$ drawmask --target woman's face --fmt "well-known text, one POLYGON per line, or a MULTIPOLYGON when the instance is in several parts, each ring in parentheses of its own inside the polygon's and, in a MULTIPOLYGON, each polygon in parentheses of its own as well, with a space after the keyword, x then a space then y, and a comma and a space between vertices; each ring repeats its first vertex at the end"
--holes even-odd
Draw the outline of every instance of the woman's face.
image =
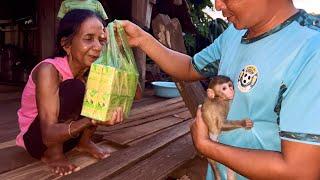
POLYGON ((70 46, 66 49, 69 53, 71 56, 73 62, 79 63, 80 67, 89 67, 100 55, 102 51, 102 49, 106 42, 107 41, 103 25, 96 17, 92 17, 87 19, 81 24, 81 25, 78 32, 76 33, 71 42, 70 46))

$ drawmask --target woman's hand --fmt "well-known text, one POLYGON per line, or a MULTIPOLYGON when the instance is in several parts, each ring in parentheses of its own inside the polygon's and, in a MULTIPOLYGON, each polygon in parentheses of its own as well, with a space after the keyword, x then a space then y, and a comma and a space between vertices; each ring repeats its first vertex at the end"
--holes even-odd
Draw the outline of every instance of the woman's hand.
POLYGON ((123 111, 121 107, 118 107, 114 112, 110 120, 106 121, 92 120, 91 121, 93 125, 97 125, 110 126, 120 123, 123 121, 123 111))
POLYGON ((194 121, 191 126, 191 133, 194 145, 198 151, 199 152, 202 154, 204 154, 203 152, 205 147, 208 142, 212 142, 210 141, 208 128, 207 126, 203 120, 201 110, 201 106, 199 106, 197 112, 196 117, 194 121))

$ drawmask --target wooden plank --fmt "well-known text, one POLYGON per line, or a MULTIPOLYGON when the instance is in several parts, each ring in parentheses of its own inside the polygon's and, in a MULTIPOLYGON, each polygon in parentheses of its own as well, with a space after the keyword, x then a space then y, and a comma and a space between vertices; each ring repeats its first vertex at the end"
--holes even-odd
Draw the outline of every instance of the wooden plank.
POLYGON ((11 92, 9 93, 0 93, 0 102, 2 103, 4 101, 8 100, 12 100, 16 101, 16 100, 21 98, 22 92, 11 92))
POLYGON ((153 133, 166 128, 177 124, 190 118, 190 113, 188 112, 183 112, 178 114, 181 118, 173 117, 169 117, 162 119, 154 121, 137 126, 132 127, 123 129, 109 133, 104 134, 104 135, 103 139, 108 141, 111 142, 122 145, 125 145, 130 142, 145 136, 149 134, 153 133))
POLYGON ((19 130, 15 129, 11 130, 9 130, 4 133, 0 133, 0 143, 5 142, 16 137, 19 132, 19 130))
POLYGON ((12 147, 16 145, 16 141, 17 140, 13 139, 2 143, 0 143, 0 150, 3 149, 10 147, 12 147))
POLYGON ((102 126, 98 128, 98 130, 103 131, 111 131, 115 129, 120 129, 117 127, 121 127, 124 126, 129 123, 129 124, 135 121, 140 121, 136 123, 138 124, 142 124, 139 122, 143 120, 141 119, 151 118, 150 121, 158 119, 164 117, 166 117, 168 112, 174 111, 179 109, 184 108, 184 103, 182 102, 160 108, 154 109, 153 110, 147 111, 144 113, 139 114, 134 116, 129 117, 129 118, 124 120, 122 124, 118 124, 114 126, 102 127, 102 126))
POLYGON ((173 172, 169 174, 167 179, 172 179, 189 180, 187 179, 194 180, 206 180, 206 174, 208 166, 208 162, 206 158, 204 157, 199 157, 197 154, 194 159, 184 165, 173 172))
POLYGON ((130 116, 134 116, 138 114, 145 113, 151 110, 158 109, 168 105, 173 104, 178 102, 182 102, 182 98, 180 97, 176 97, 178 98, 174 98, 167 100, 163 101, 153 104, 150 105, 146 107, 144 106, 139 108, 133 109, 132 110, 130 113, 130 116))
POLYGON ((153 154, 145 160, 139 162, 132 167, 117 175, 109 178, 115 180, 134 180, 149 179, 156 180, 166 178, 168 174, 169 174, 191 160, 195 158, 196 152, 193 146, 192 140, 190 134, 184 136, 171 143, 166 147, 153 154))
POLYGON ((20 106, 20 102, 16 101, 11 101, 11 100, 8 102, 0 102, 0 115, 1 113, 0 122, 0 126, 2 126, 2 124, 6 124, 8 123, 13 124, 17 124, 17 110, 18 110, 20 106))
POLYGON ((148 97, 144 97, 146 96, 144 92, 144 96, 141 100, 137 100, 133 103, 132 110, 135 109, 147 106, 152 104, 161 102, 167 100, 167 99, 160 97, 154 96, 148 97))
POLYGON ((18 125, 18 119, 17 117, 13 119, 7 119, 1 122, 0 125, 0 132, 3 132, 3 130, 19 130, 18 125))
POLYGON ((0 122, 0 143, 8 141, 14 139, 17 135, 19 131, 18 121, 17 112, 20 106, 20 102, 15 99, 11 99, 17 97, 18 97, 19 93, 11 93, 7 94, 7 93, 2 94, 0 93, 5 99, 6 94, 9 99, 4 100, 0 100, 0 115, 1 113, 0 122))
POLYGON ((177 113, 184 112, 188 110, 187 108, 180 108, 178 109, 174 109, 170 111, 156 115, 144 118, 139 120, 126 122, 126 123, 119 124, 112 126, 106 127, 102 126, 98 127, 97 131, 98 131, 99 134, 99 131, 106 132, 112 132, 120 129, 127 128, 135 126, 149 122, 160 119, 161 118, 168 117, 166 116, 171 116, 175 117, 177 113))
MULTIPOLYGON (((23 166, 17 166, 11 171, 5 172, 7 173, 0 174, 0 179, 13 179, 17 180, 28 179, 54 179, 59 177, 54 174, 53 174, 46 164, 34 159, 34 161, 27 163, 23 163, 23 166)), ((98 160, 85 153, 80 153, 76 151, 71 151, 71 152, 67 154, 67 156, 71 162, 80 167, 80 169, 85 168, 85 167, 90 165, 96 163, 98 160)), ((106 149, 110 152, 114 152, 118 150, 118 148, 112 146, 106 143, 99 143, 99 144, 102 148, 106 149)), ((19 161, 20 158, 25 160, 29 155, 24 155, 20 157, 11 156, 10 159, 14 159, 11 157, 15 157, 14 160, 15 162, 19 161)), ((6 166, 6 162, 2 163, 1 162, 1 166, 6 166)))
POLYGON ((157 131, 153 133, 149 134, 138 139, 135 139, 135 140, 128 143, 127 145, 129 146, 133 146, 142 141, 146 139, 151 138, 157 136, 164 131, 166 131, 166 130, 174 128, 176 126, 172 126, 168 127, 159 131, 157 131))
POLYGON ((177 102, 179 103, 172 104, 170 105, 157 108, 147 111, 143 112, 145 113, 136 114, 138 115, 129 116, 129 118, 124 122, 127 122, 142 119, 140 118, 144 118, 152 116, 169 111, 175 109, 177 109, 185 107, 185 103, 183 102, 177 102))
POLYGON ((156 120, 164 117, 169 116, 172 114, 172 112, 177 111, 176 113, 173 113, 174 114, 178 113, 178 110, 185 107, 184 102, 180 102, 172 105, 166 106, 162 108, 152 109, 154 110, 146 111, 145 113, 141 113, 137 115, 130 117, 123 122, 122 124, 118 124, 113 126, 103 127, 98 127, 98 131, 107 132, 108 132, 120 129, 123 127, 131 127, 131 125, 137 125, 156 120))
POLYGON ((145 158, 156 151, 160 148, 167 144, 184 135, 189 132, 189 127, 191 123, 191 119, 175 126, 171 129, 164 131, 157 136, 145 140, 138 143, 134 146, 129 147, 119 151, 115 152, 109 157, 96 163, 70 175, 60 178, 63 179, 104 179, 102 178, 108 179, 109 176, 114 174, 128 167, 145 158))
POLYGON ((6 172, 20 167, 24 166, 28 164, 36 161, 36 159, 32 158, 24 149, 19 147, 14 146, 12 147, 4 148, 0 150, 0 156, 1 162, 0 169, 0 173, 6 172))
POLYGON ((18 97, 16 98, 6 99, 0 100, 1 105, 2 104, 15 103, 16 102, 20 104, 21 98, 22 97, 18 97))
POLYGON ((10 93, 20 91, 24 90, 22 89, 24 88, 20 86, 16 86, 2 85, 0 84, 0 93, 10 93))
MULTIPOLYGON (((142 136, 141 136, 137 138, 132 141, 129 142, 125 145, 131 146, 137 144, 139 142, 144 140, 155 136, 159 134, 163 131, 168 129, 174 127, 174 124, 173 126, 169 126, 164 128, 157 131, 152 131, 146 135, 142 136)), ((183 119, 185 118, 177 114, 176 114, 173 116, 179 118, 183 119)), ((184 112, 189 114, 189 112, 186 111, 184 112)), ((189 117, 191 117, 190 115, 189 117)), ((183 121, 185 121, 184 119, 183 121)))

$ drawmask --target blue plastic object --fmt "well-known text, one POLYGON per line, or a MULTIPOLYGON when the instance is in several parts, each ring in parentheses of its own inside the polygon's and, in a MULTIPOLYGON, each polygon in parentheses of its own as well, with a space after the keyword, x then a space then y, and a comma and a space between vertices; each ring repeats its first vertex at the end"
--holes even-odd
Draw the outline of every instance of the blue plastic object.
POLYGON ((171 98, 180 96, 180 94, 174 82, 154 81, 156 82, 152 82, 153 87, 154 87, 156 97, 157 96, 168 98, 171 98))

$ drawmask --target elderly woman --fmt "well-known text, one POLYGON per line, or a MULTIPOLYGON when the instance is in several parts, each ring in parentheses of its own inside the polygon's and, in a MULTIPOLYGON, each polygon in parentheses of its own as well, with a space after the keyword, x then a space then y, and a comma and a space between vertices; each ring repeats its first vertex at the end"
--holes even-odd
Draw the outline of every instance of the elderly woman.
POLYGON ((106 42, 106 36, 102 19, 92 11, 86 10, 72 10, 61 19, 58 31, 57 40, 59 47, 57 55, 52 58, 46 59, 38 64, 32 71, 22 94, 21 108, 18 110, 19 124, 21 131, 16 140, 18 146, 24 147, 30 155, 45 162, 52 168, 54 172, 60 175, 65 175, 80 169, 68 161, 64 155, 64 153, 76 147, 80 151, 87 152, 97 158, 102 159, 109 156, 108 152, 100 148, 91 141, 91 137, 95 130, 98 124, 109 126, 123 121, 123 113, 120 108, 115 111, 112 118, 108 121, 104 123, 80 116, 85 89, 85 81, 84 74, 89 68, 92 63, 100 56, 102 49, 106 42))

